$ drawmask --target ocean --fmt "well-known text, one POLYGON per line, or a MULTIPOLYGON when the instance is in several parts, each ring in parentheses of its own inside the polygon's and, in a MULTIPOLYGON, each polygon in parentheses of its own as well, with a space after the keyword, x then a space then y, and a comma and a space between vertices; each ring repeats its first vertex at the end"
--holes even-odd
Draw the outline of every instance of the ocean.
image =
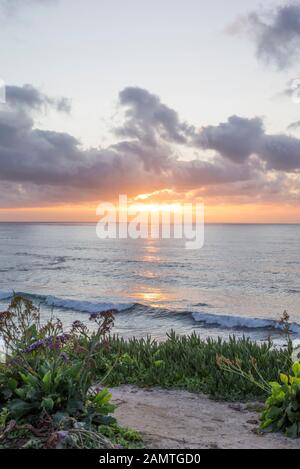
POLYGON ((290 315, 294 337, 300 337, 300 225, 205 225, 205 246, 199 250, 187 250, 181 240, 101 240, 97 238, 95 224, 0 223, 0 310, 6 308, 13 291, 28 294, 40 307, 43 315, 55 314, 69 326, 77 318, 89 324, 89 313, 105 310, 112 307, 117 309, 114 332, 127 337, 144 337, 148 335, 161 341, 172 328, 180 335, 195 331, 204 337, 227 337, 231 334, 249 336, 256 340, 264 340, 271 336, 275 340, 281 341, 280 317, 285 310, 290 315))

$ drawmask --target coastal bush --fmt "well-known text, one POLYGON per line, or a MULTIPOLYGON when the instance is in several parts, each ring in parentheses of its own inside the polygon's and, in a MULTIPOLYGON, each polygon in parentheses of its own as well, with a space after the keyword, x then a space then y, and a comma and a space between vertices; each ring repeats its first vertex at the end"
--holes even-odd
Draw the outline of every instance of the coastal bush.
POLYGON ((286 349, 276 349, 270 341, 266 343, 256 343, 245 337, 238 339, 230 336, 229 341, 208 339, 205 340, 195 333, 189 336, 179 336, 174 332, 170 332, 163 343, 148 339, 132 339, 126 340, 117 336, 111 336, 107 341, 106 347, 98 351, 95 359, 99 377, 103 376, 110 370, 105 382, 108 385, 131 384, 142 386, 159 386, 165 388, 175 388, 206 393, 217 399, 237 400, 256 399, 265 399, 268 390, 257 387, 255 382, 247 380, 241 375, 230 373, 220 367, 218 361, 218 357, 224 357, 228 360, 238 362, 246 372, 256 378, 260 375, 265 382, 276 380, 281 372, 288 373, 291 366, 290 351, 286 349))
POLYGON ((288 312, 284 312, 281 322, 287 339, 287 356, 291 365, 291 374, 280 373, 277 378, 280 381, 274 381, 268 382, 257 365, 257 361, 253 362, 253 367, 255 370, 255 374, 244 369, 243 365, 239 359, 232 360, 220 355, 217 360, 220 369, 233 376, 242 377, 246 382, 251 383, 268 395, 261 419, 260 429, 264 432, 283 432, 289 437, 295 438, 300 436, 300 363, 297 361, 292 364, 294 359, 299 360, 299 347, 294 347, 291 337, 288 312))
POLYGON ((282 374, 280 376, 280 382, 270 382, 271 392, 271 396, 267 399, 261 421, 261 430, 268 432, 283 432, 289 437, 295 438, 300 436, 300 362, 295 362, 292 367, 292 375, 282 374))
POLYGON ((51 318, 42 325, 39 309, 34 306, 30 300, 19 296, 14 296, 7 311, 0 313, 0 335, 5 345, 5 360, 0 366, 0 447, 39 447, 110 448, 115 447, 99 429, 116 424, 115 420, 111 415, 115 408, 110 402, 112 396, 106 388, 94 387, 96 380, 96 364, 94 358, 99 347, 102 347, 113 324, 113 311, 91 315, 90 320, 97 324, 93 332, 89 332, 88 328, 79 321, 74 322, 70 331, 65 332, 61 321, 51 318))

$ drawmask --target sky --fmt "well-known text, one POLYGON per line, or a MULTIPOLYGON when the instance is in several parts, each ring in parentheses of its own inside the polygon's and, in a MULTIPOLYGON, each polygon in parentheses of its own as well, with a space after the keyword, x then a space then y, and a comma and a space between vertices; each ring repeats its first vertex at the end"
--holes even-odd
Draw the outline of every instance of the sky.
POLYGON ((91 221, 96 219, 95 207, 101 202, 116 200, 119 194, 127 194, 132 202, 142 194, 148 194, 142 199, 148 203, 205 202, 208 222, 281 222, 300 223, 300 79, 299 61, 300 31, 300 2, 217 0, 168 0, 147 2, 143 0, 0 0, 0 77, 6 84, 6 103, 0 104, 0 221, 91 221))

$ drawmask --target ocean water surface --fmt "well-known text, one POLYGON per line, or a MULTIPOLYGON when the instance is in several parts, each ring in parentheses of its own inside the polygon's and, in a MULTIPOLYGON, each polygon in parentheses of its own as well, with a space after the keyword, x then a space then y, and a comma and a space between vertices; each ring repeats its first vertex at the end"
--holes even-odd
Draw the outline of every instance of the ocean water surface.
POLYGON ((195 331, 203 336, 226 337, 230 334, 248 335, 259 340, 271 336, 279 341, 281 333, 279 321, 284 309, 289 313, 295 338, 300 337, 300 225, 207 225, 205 229, 205 246, 200 250, 186 250, 181 240, 101 240, 97 238, 94 224, 62 224, 0 223, 0 309, 6 307, 13 290, 30 295, 41 308, 43 315, 49 315, 51 311, 69 325, 77 318, 88 323, 89 313, 113 307, 119 311, 116 317, 115 332, 127 336, 150 336, 163 340, 166 332, 173 329, 180 334, 195 331))

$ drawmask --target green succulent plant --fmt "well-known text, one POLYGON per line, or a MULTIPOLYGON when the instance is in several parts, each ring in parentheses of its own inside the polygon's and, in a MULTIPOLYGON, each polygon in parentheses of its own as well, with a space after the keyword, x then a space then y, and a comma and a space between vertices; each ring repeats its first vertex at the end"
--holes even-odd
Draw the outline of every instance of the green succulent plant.
POLYGON ((300 437, 300 362, 295 362, 292 367, 293 375, 280 374, 280 382, 274 382, 270 383, 271 387, 271 396, 267 399, 261 421, 261 430, 269 432, 283 432, 289 437, 295 438, 300 437))

